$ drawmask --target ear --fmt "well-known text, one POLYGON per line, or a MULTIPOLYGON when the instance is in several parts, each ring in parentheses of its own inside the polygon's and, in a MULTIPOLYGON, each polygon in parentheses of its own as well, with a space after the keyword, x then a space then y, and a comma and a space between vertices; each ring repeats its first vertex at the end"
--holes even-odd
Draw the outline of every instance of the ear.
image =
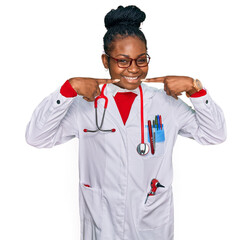
POLYGON ((102 54, 102 56, 101 56, 104 67, 107 69, 109 68, 108 58, 106 54, 102 54))

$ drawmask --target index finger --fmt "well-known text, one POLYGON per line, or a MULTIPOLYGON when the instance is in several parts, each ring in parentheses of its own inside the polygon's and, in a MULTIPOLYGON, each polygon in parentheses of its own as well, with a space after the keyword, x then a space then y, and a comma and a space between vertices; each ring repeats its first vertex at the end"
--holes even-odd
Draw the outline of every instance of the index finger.
POLYGON ((165 77, 157 77, 155 78, 143 79, 140 81, 145 82, 155 82, 158 83, 156 82, 163 83, 164 83, 165 77))
POLYGON ((99 85, 103 84, 112 83, 116 83, 120 81, 120 79, 97 79, 97 81, 99 85))

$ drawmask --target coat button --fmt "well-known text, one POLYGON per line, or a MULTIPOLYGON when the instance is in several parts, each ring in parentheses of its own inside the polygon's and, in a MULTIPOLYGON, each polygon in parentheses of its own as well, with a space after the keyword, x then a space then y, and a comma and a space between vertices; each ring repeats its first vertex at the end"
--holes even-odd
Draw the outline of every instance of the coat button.
POLYGON ((208 100, 206 100, 206 104, 208 104, 208 100))
POLYGON ((57 104, 60 104, 60 100, 57 100, 57 104))

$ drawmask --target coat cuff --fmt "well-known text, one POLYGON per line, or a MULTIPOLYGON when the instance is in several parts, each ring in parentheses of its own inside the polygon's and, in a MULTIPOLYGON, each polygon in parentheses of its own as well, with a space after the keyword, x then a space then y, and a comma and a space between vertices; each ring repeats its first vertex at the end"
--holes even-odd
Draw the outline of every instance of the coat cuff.
POLYGON ((205 93, 207 94, 201 97, 197 97, 193 98, 190 97, 190 101, 191 101, 196 111, 197 108, 198 109, 202 109, 211 108, 213 104, 213 101, 210 96, 208 92, 205 93))
POLYGON ((68 79, 62 86, 60 90, 60 92, 64 97, 68 98, 75 97, 77 96, 77 92, 74 90, 69 81, 68 79))

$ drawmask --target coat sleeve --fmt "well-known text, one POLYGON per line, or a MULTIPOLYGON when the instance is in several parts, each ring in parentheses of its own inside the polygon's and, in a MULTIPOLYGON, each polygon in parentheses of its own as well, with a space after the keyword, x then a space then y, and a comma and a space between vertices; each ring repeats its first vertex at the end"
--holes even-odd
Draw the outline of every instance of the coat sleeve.
POLYGON ((33 112, 31 119, 27 126, 26 131, 26 139, 27 143, 35 147, 42 148, 49 148, 54 146, 65 142, 75 137, 78 137, 77 125, 76 116, 76 103, 77 97, 66 98, 60 93, 60 89, 58 89, 42 101, 33 112))
POLYGON ((214 103, 209 94, 207 93, 206 95, 201 97, 195 98, 190 98, 191 101, 194 107, 194 110, 182 101, 180 100, 177 101, 177 107, 175 115, 177 116, 178 129, 178 133, 183 136, 195 139, 198 143, 205 145, 223 143, 226 139, 226 126, 224 117, 223 113, 221 109, 218 105, 214 103))

